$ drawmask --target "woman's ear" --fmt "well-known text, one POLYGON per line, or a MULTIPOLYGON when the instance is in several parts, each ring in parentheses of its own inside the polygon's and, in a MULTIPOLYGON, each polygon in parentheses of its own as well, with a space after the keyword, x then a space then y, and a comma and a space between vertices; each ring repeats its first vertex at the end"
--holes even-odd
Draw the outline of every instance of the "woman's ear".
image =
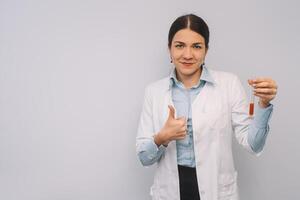
POLYGON ((171 48, 169 46, 168 49, 170 57, 170 63, 173 63, 171 53, 171 48))
POLYGON ((207 47, 205 50, 205 57, 207 55, 208 49, 207 47))

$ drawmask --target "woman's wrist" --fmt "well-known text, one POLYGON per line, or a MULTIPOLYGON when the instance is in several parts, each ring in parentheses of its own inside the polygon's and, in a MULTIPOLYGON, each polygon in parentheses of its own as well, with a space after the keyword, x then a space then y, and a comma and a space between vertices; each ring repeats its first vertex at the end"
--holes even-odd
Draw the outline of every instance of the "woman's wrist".
POLYGON ((167 140, 164 139, 166 138, 164 138, 162 133, 160 132, 158 132, 154 137, 154 141, 155 143, 158 147, 163 144, 165 146, 167 146, 167 140))
POLYGON ((264 102, 260 100, 259 102, 259 106, 262 108, 265 108, 269 106, 271 104, 268 102, 264 102))

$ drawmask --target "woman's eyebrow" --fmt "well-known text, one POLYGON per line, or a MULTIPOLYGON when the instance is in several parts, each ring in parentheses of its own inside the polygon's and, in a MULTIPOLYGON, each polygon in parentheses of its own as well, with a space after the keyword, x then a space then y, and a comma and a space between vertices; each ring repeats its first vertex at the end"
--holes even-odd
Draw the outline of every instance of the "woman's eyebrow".
POLYGON ((204 44, 203 42, 195 42, 197 43, 193 43, 193 45, 204 44))

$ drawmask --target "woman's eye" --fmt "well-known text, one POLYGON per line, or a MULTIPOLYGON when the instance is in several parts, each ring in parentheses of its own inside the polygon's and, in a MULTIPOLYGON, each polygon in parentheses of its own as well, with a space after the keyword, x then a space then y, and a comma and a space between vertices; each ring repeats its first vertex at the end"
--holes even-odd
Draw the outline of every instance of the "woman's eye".
POLYGON ((182 44, 178 44, 174 46, 177 48, 183 48, 183 45, 182 44))
POLYGON ((194 48, 199 49, 201 49, 203 47, 199 45, 194 45, 194 48))

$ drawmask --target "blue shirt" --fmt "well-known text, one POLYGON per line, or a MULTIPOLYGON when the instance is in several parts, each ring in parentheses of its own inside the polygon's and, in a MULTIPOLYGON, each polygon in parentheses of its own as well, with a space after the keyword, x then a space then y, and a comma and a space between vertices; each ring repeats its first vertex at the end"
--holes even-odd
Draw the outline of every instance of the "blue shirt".
MULTIPOLYGON (((207 82, 214 83, 214 79, 210 76, 209 72, 205 66, 203 66, 201 76, 197 84, 189 89, 186 89, 182 82, 177 80, 175 68, 172 72, 170 76, 170 85, 172 88, 172 99, 177 113, 177 117, 181 117, 183 116, 187 118, 187 135, 184 139, 180 140, 176 140, 177 156, 177 164, 190 167, 195 167, 195 159, 193 137, 192 112, 192 103, 195 98, 201 91, 201 90, 207 82)), ((261 151, 265 143, 266 138, 269 131, 268 121, 269 121, 273 108, 273 106, 271 105, 266 108, 260 108, 260 106, 256 106, 256 113, 254 119, 250 125, 248 137, 248 141, 253 151, 257 152, 261 151)), ((149 140, 149 142, 144 144, 145 146, 144 151, 137 153, 143 165, 150 165, 154 163, 159 160, 164 152, 166 147, 162 145, 158 147, 153 140, 149 140)))
POLYGON ((177 112, 177 117, 185 117, 187 120, 187 134, 185 139, 180 140, 176 140, 177 157, 177 161, 178 165, 181 165, 191 167, 195 167, 195 158, 194 149, 193 136, 192 113, 192 103, 201 90, 204 86, 206 82, 213 82, 213 80, 210 76, 208 72, 206 67, 203 67, 202 73, 198 83, 189 89, 186 89, 182 82, 178 81, 176 74, 174 69, 170 76, 172 87, 172 98, 175 108, 177 112))

